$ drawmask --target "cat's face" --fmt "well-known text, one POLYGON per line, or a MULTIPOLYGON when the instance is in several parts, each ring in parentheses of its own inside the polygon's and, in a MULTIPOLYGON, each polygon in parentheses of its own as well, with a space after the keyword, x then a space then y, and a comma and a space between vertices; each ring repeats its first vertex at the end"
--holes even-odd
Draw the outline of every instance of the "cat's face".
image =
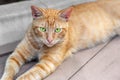
POLYGON ((41 20, 36 20, 34 23, 35 26, 34 27, 35 34, 37 35, 38 39, 40 39, 40 41, 41 41, 46 45, 49 47, 53 47, 52 46, 63 41, 65 36, 67 32, 67 23, 62 22, 64 23, 61 22, 61 23, 58 21, 56 21, 52 20, 54 21, 52 25, 51 23, 53 22, 46 21, 49 19, 39 19, 41 20))
POLYGON ((69 10, 61 11, 50 9, 44 9, 38 8, 34 6, 30 7, 32 8, 32 12, 33 18, 34 19, 33 22, 33 28, 35 33, 40 41, 42 41, 42 44, 43 42, 46 46, 51 47, 56 44, 59 43, 63 42, 68 30, 68 20, 71 10, 71 9, 69 10))

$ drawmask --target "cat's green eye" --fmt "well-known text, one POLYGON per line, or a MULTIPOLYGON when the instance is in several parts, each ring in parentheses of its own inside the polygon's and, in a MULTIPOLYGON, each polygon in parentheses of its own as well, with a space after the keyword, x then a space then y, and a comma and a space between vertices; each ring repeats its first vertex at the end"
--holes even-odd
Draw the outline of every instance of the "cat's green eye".
POLYGON ((38 28, 41 30, 39 31, 46 32, 46 28, 42 27, 38 28))
POLYGON ((61 28, 56 28, 55 31, 57 33, 61 32, 61 28))

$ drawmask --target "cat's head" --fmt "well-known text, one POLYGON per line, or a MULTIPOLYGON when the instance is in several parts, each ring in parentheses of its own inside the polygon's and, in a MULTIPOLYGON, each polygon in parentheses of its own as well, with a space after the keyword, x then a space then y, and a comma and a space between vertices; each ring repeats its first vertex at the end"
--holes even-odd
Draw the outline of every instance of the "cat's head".
POLYGON ((35 34, 36 34, 38 39, 43 42, 46 46, 51 47, 56 44, 64 41, 64 39, 68 31, 68 23, 70 15, 72 11, 72 7, 71 7, 67 9, 62 10, 48 9, 39 8, 35 6, 31 6, 32 13, 33 19, 33 27, 35 34))

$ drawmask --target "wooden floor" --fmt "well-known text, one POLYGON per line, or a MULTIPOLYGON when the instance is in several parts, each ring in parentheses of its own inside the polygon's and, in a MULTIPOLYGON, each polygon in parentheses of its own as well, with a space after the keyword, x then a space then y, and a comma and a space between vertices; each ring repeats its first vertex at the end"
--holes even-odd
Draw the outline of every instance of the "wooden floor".
MULTIPOLYGON (((64 62, 56 71, 45 79, 43 80, 120 80, 120 37, 116 37, 116 38, 112 40, 107 43, 99 45, 93 48, 84 50, 74 54, 73 56, 69 58, 65 61, 64 62)), ((8 56, 9 55, 2 55, 4 56, 0 56, 0 77, 2 76, 4 64, 5 64, 5 61, 8 56)), ((22 68, 18 74, 16 75, 18 76, 27 70, 37 62, 31 62, 22 67, 22 68)))

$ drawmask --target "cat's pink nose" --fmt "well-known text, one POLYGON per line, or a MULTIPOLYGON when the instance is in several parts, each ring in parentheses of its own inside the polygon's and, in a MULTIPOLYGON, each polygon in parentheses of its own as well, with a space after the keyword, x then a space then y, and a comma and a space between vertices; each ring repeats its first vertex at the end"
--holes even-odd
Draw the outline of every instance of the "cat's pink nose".
POLYGON ((47 40, 50 44, 53 40, 54 39, 47 39, 47 40))

